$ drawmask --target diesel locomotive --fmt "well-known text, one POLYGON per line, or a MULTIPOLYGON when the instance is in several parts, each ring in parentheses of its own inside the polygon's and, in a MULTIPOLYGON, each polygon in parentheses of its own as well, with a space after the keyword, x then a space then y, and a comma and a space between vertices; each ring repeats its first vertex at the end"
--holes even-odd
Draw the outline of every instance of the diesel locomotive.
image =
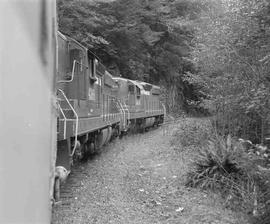
POLYGON ((132 80, 120 77, 115 77, 110 74, 97 56, 84 46, 75 40, 59 32, 57 38, 57 73, 56 77, 57 98, 57 102, 59 114, 57 125, 57 155, 56 166, 61 166, 66 168, 66 170, 70 170, 74 159, 84 157, 90 153, 98 152, 104 144, 108 143, 112 138, 123 134, 130 130, 138 129, 143 130, 150 128, 152 126, 161 124, 164 120, 165 108, 160 101, 160 87, 144 82, 132 80))
POLYGON ((1 175, 0 194, 0 223, 50 223, 51 213, 51 199, 54 193, 56 176, 61 177, 62 173, 55 168, 64 168, 68 174, 75 159, 85 157, 88 153, 99 152, 101 147, 113 138, 133 129, 143 130, 163 122, 165 110, 159 99, 160 91, 159 87, 148 83, 112 76, 102 64, 99 58, 87 48, 75 40, 57 31, 56 0, 17 0, 11 1, 5 0, 0 2, 0 27, 2 32, 0 38, 0 136, 1 140, 0 147, 0 171, 1 175))

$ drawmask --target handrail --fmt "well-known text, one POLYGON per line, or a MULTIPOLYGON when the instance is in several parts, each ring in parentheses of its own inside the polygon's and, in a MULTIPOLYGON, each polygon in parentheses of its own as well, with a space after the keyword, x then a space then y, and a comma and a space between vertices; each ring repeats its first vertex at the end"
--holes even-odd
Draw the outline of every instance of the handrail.
POLYGON ((67 120, 65 115, 60 105, 61 104, 58 104, 58 108, 59 108, 61 113, 64 118, 64 140, 66 137, 66 122, 67 120))
POLYGON ((102 104, 101 113, 103 121, 105 121, 104 114, 104 104, 105 98, 103 92, 102 95, 102 102, 101 106, 102 104))
POLYGON ((74 155, 76 148, 77 137, 78 131, 78 125, 79 119, 77 114, 73 107, 70 103, 65 94, 63 90, 59 89, 57 89, 63 96, 66 101, 73 112, 76 118, 75 134, 75 143, 73 147, 72 152, 70 155, 72 157, 74 155))
POLYGON ((126 127, 126 125, 125 112, 121 102, 120 101, 119 99, 118 102, 118 103, 120 107, 121 113, 123 113, 124 127, 125 129, 126 127))
POLYGON ((123 106, 124 104, 125 108, 123 107, 124 110, 127 111, 128 119, 128 123, 130 119, 130 113, 128 108, 124 100, 123 102, 123 106))
POLYGON ((163 110, 164 114, 164 120, 165 122, 166 112, 166 108, 164 104, 162 103, 163 110))
POLYGON ((61 80, 57 82, 60 83, 68 83, 73 81, 74 77, 76 64, 78 64, 87 68, 86 69, 90 68, 89 67, 81 63, 76 60, 74 60, 73 63, 72 71, 71 78, 70 80, 61 80))
POLYGON ((126 107, 126 109, 128 113, 128 120, 130 120, 130 112, 125 102, 124 103, 126 107))

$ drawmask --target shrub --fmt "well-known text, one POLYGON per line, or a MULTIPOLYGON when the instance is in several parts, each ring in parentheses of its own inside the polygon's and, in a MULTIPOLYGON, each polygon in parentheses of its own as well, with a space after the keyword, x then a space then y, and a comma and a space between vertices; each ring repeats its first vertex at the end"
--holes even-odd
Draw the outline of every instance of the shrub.
POLYGON ((208 119, 207 119, 186 118, 185 118, 176 129, 173 133, 173 136, 171 142, 172 145, 184 147, 193 146, 200 146, 204 145, 207 141, 211 137, 213 130, 211 123, 208 119))
POLYGON ((206 147, 200 150, 197 158, 193 161, 194 169, 188 173, 186 185, 193 187, 199 187, 205 189, 209 189, 222 194, 226 199, 227 205, 232 207, 236 206, 251 211, 256 212, 261 185, 261 181, 257 165, 254 157, 248 155, 240 142, 234 140, 228 135, 226 142, 223 137, 215 136, 215 138, 211 139, 206 147))

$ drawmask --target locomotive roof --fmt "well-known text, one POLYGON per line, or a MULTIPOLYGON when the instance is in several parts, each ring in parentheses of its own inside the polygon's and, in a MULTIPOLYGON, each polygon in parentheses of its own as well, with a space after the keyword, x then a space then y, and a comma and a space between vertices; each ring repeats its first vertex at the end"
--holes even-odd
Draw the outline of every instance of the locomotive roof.
POLYGON ((153 88, 160 89, 160 87, 156 85, 151 84, 146 82, 140 81, 136 81, 139 82, 143 85, 151 85, 152 87, 153 88))
POLYGON ((81 44, 81 43, 65 34, 61 33, 63 32, 57 31, 58 35, 62 37, 60 38, 62 38, 67 41, 71 41, 75 43, 88 52, 89 55, 93 58, 99 59, 97 60, 100 61, 102 60, 94 53, 88 48, 81 44))
POLYGON ((141 89, 143 89, 143 87, 139 82, 125 78, 119 77, 113 77, 113 79, 118 80, 127 81, 125 82, 130 82, 135 85, 139 87, 141 89))
MULTIPOLYGON (((113 76, 105 69, 105 72, 102 72, 102 76, 106 72, 107 75, 111 76, 112 79, 116 80, 120 80, 128 82, 130 82, 135 85, 142 90, 146 91, 150 91, 145 88, 146 85, 151 86, 156 89, 160 89, 160 87, 149 83, 137 80, 133 80, 125 78, 119 77, 115 77, 113 76)), ((57 31, 58 35, 65 40, 70 41, 74 43, 83 49, 87 51, 88 55, 92 57, 97 59, 99 62, 99 68, 100 66, 105 68, 106 67, 99 61, 101 61, 99 57, 86 47, 74 39, 66 35, 59 31, 57 31)))
POLYGON ((88 53, 88 55, 92 56, 91 57, 95 58, 99 61, 101 61, 101 59, 94 53, 89 49, 87 49, 88 53))
POLYGON ((144 90, 143 86, 138 82, 133 80, 129 80, 130 82, 137 86, 142 90, 144 90))
POLYGON ((67 39, 66 35, 65 35, 59 31, 57 31, 57 34, 62 38, 65 40, 67 40, 67 39))
POLYGON ((74 45, 76 45, 76 47, 79 47, 85 51, 87 51, 87 48, 74 39, 64 34, 59 31, 57 31, 58 36, 60 37, 67 42, 69 42, 73 44, 74 45))
POLYGON ((134 84, 135 86, 136 84, 139 88, 143 88, 144 89, 143 85, 144 86, 145 85, 149 85, 153 87, 151 88, 160 89, 160 87, 156 85, 155 85, 145 82, 137 80, 133 80, 125 78, 119 77, 113 77, 113 79, 118 80, 120 80, 128 82, 128 81, 134 84))

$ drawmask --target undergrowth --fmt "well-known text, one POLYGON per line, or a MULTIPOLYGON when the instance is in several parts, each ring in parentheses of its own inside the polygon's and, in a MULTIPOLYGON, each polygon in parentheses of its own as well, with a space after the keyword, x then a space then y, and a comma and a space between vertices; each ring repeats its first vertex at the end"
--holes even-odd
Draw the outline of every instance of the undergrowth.
POLYGON ((247 211, 253 212, 254 203, 256 202, 258 193, 258 170, 256 164, 245 151, 241 144, 228 137, 227 142, 221 137, 215 136, 215 138, 210 140, 209 141, 208 145, 200 150, 197 157, 193 163, 194 169, 189 172, 187 176, 187 186, 195 187, 199 187, 203 189, 209 189, 215 192, 219 192, 225 199, 226 205, 232 208, 242 208, 247 211))
POLYGON ((204 145, 211 136, 212 134, 212 130, 210 121, 206 119, 188 118, 184 118, 181 122, 181 123, 174 132, 172 137, 171 144, 177 146, 181 146, 181 148, 183 148, 191 146, 199 146, 204 145))
POLYGON ((270 223, 270 182, 270 170, 267 166, 269 163, 269 159, 265 157, 266 153, 258 153, 260 148, 264 149, 266 147, 254 146, 255 148, 248 150, 243 142, 229 135, 225 137, 218 135, 216 130, 208 121, 201 119, 186 119, 183 123, 173 135, 172 142, 180 151, 183 148, 192 149, 195 144, 197 150, 192 152, 192 161, 190 170, 187 174, 186 186, 195 187, 221 194, 224 199, 225 206, 235 210, 242 211, 250 214, 256 224, 263 224, 270 223))

